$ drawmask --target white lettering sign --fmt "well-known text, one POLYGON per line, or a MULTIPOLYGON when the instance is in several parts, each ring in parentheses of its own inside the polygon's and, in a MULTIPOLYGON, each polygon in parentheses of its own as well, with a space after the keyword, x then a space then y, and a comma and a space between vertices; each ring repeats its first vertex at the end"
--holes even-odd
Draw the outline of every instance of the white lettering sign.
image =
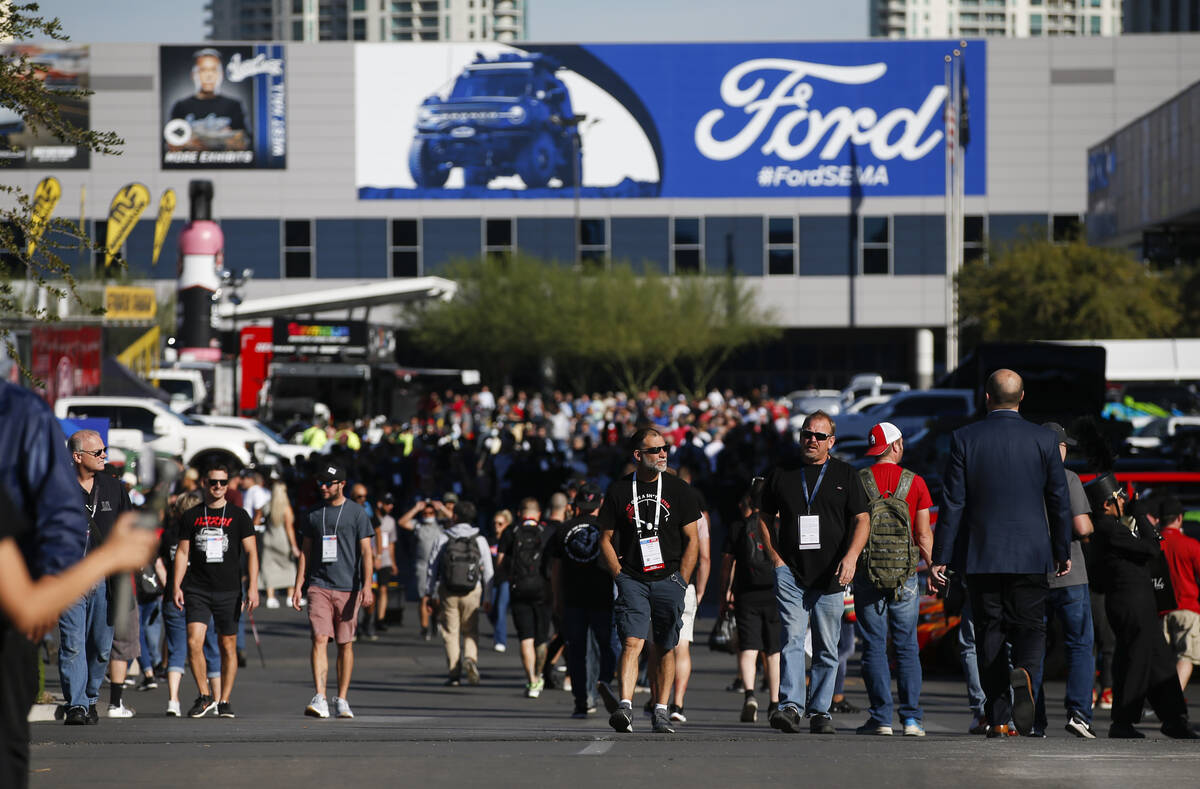
POLYGON ((818 158, 825 160, 836 159, 847 144, 868 146, 875 157, 885 161, 899 157, 912 162, 925 156, 943 139, 941 130, 928 131, 943 106, 947 92, 943 85, 933 85, 919 109, 899 107, 881 116, 873 109, 841 106, 822 111, 809 106, 816 90, 806 79, 811 78, 842 85, 860 85, 875 82, 887 74, 886 62, 859 66, 839 66, 786 59, 765 58, 746 61, 732 68, 721 81, 720 96, 728 108, 741 109, 749 117, 741 131, 722 141, 714 137, 714 128, 726 115, 726 109, 713 109, 701 116, 693 136, 699 153, 712 160, 725 161, 738 157, 766 135, 760 150, 765 155, 773 154, 786 161, 797 161, 810 155, 824 139, 818 158), (759 75, 743 89, 742 80, 759 72, 784 71, 776 87, 764 96, 766 81, 759 75), (777 111, 791 107, 796 107, 776 119, 777 111), (773 119, 775 126, 767 131, 773 119))
POLYGON ((283 76, 283 59, 272 59, 267 57, 265 53, 256 54, 251 60, 243 61, 240 53, 234 53, 226 65, 227 77, 231 82, 240 82, 247 78, 260 74, 268 74, 272 76, 283 76))

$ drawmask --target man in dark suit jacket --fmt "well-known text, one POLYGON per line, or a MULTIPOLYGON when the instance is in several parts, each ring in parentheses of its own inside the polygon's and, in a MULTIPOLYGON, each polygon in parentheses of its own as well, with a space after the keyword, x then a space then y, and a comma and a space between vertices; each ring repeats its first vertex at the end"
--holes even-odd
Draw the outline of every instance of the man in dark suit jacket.
POLYGON ((1030 735, 1034 721, 1033 691, 1039 684, 1045 648, 1044 606, 1047 593, 1047 572, 1067 573, 1070 568, 1071 519, 1067 483, 1054 432, 1026 421, 1017 411, 1024 394, 1022 378, 1011 370, 1001 369, 990 375, 985 388, 988 417, 954 432, 935 537, 933 577, 936 583, 944 583, 947 564, 965 573, 975 622, 979 671, 985 696, 990 738, 1006 734, 1010 718, 1021 735, 1030 735), (1004 646, 1006 640, 1012 644, 1012 668, 1009 672, 1004 646))

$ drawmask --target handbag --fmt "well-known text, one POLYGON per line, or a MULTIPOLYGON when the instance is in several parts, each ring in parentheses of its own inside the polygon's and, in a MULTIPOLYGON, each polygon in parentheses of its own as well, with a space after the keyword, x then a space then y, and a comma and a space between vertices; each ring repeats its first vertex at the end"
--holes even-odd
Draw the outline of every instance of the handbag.
POLYGON ((709 636, 708 643, 710 650, 737 654, 737 635, 735 614, 732 609, 726 609, 718 618, 709 636))
POLYGON ((151 603, 164 593, 163 585, 159 581, 154 562, 137 570, 135 577, 137 601, 141 604, 151 603))

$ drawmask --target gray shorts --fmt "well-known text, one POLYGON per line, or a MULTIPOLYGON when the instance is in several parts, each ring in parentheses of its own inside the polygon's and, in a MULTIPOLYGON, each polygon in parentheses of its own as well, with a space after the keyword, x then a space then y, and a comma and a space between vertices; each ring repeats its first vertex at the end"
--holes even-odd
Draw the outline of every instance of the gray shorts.
POLYGON ((644 639, 650 636, 654 644, 663 650, 671 650, 678 644, 687 586, 678 572, 664 579, 646 582, 622 572, 616 579, 618 593, 614 606, 614 616, 618 633, 622 641, 628 638, 644 639))

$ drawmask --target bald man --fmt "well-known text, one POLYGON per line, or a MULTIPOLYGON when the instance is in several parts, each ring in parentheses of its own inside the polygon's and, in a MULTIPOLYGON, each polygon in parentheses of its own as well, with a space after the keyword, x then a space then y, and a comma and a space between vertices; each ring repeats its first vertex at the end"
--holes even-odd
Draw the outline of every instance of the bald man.
POLYGON ((1040 683, 1045 646, 1044 610, 1048 590, 1047 573, 1066 574, 1070 568, 1070 541, 1072 521, 1067 484, 1055 432, 1027 421, 1018 412, 1024 394, 1022 377, 1010 369, 993 371, 985 386, 987 418, 959 429, 953 434, 934 546, 932 574, 936 583, 945 584, 947 565, 965 574, 975 625, 978 662, 990 738, 1006 736, 1010 720, 1022 736, 1032 735, 1035 715, 1033 693, 1040 683), (1004 647, 1006 639, 1012 644, 1010 672, 1004 647))

